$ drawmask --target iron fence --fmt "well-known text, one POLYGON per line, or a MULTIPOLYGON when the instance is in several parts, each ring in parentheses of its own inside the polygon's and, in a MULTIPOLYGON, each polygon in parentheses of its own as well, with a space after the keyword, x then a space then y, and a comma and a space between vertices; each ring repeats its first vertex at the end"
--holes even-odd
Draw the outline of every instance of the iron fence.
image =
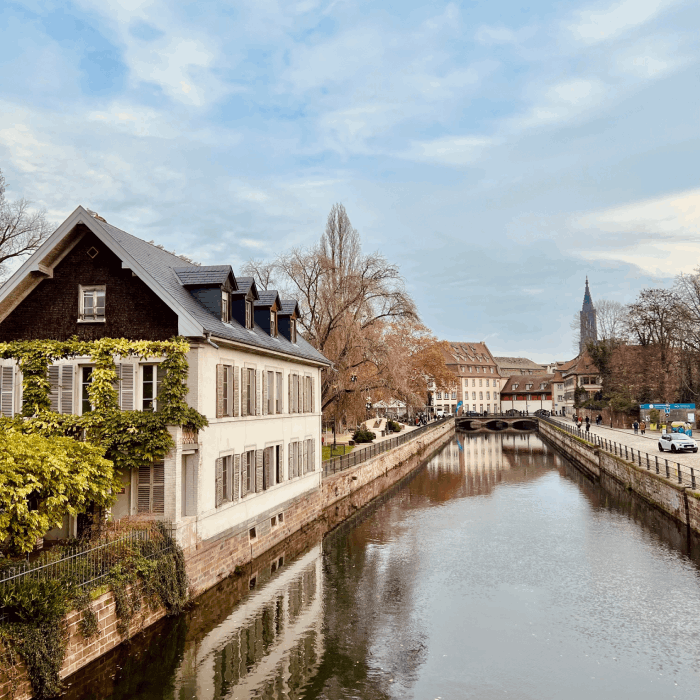
POLYGON ((682 486, 686 486, 695 490, 700 482, 700 476, 699 469, 679 463, 674 457, 679 453, 673 453, 670 459, 664 456, 664 453, 651 455, 643 451, 609 439, 590 431, 586 431, 575 426, 547 418, 542 419, 596 447, 608 453, 622 458, 650 471, 669 479, 682 486))
POLYGON ((67 546, 50 549, 42 553, 37 560, 19 564, 9 563, 0 569, 0 593, 8 586, 26 580, 59 579, 78 587, 88 586, 104 579, 117 564, 137 554, 148 558, 156 558, 171 550, 173 541, 171 525, 165 523, 146 528, 132 528, 83 545, 67 546))
POLYGON ((451 420, 451 417, 447 417, 389 439, 361 448, 356 448, 347 455, 335 457, 323 462, 323 476, 326 477, 355 466, 376 456, 408 442, 431 430, 444 424, 451 420))

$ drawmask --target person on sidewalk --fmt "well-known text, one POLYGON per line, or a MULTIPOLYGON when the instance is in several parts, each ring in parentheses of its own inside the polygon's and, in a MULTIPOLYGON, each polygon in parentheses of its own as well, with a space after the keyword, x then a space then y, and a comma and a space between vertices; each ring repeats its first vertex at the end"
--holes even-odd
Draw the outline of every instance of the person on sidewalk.
POLYGON ((633 423, 634 434, 636 435, 638 434, 639 424, 636 419, 633 423))
POLYGON ((591 421, 587 420, 586 425, 586 433, 588 434, 590 430, 590 422, 591 421))
POLYGON ((640 431, 642 436, 644 436, 645 435, 646 425, 645 421, 643 420, 640 425, 640 431))
POLYGON ((585 419, 587 427, 587 431, 590 423, 590 417, 587 415, 585 419))

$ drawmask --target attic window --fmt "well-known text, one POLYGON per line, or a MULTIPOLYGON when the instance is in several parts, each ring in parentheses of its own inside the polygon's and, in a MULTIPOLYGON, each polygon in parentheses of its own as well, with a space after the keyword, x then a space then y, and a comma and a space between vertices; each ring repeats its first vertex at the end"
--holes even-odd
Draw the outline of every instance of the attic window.
POLYGON ((105 304, 106 288, 103 284, 99 286, 79 286, 79 321, 86 322, 105 322, 105 304))
POLYGON ((296 344, 297 340, 296 339, 296 319, 290 319, 290 339, 292 343, 296 344))
POLYGON ((519 388, 519 384, 518 383, 514 383, 512 386, 513 391, 514 390, 517 390, 519 388))
POLYGON ((253 329, 253 303, 249 300, 245 300, 245 325, 247 329, 253 329))
POLYGON ((90 247, 92 248, 88 249, 87 254, 91 259, 93 259, 97 256, 99 252, 95 247, 90 247))
POLYGON ((230 321, 230 314, 229 295, 227 291, 222 291, 221 312, 221 318, 222 322, 227 323, 230 321))
POLYGON ((271 309, 270 316, 270 335, 273 337, 277 337, 277 312, 271 309))

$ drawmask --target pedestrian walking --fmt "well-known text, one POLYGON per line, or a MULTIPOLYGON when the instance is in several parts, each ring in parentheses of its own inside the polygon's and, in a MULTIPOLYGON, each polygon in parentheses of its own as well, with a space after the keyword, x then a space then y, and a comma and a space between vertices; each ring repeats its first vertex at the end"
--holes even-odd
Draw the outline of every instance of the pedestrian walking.
POLYGON ((587 415, 585 418, 585 419, 587 426, 590 424, 590 417, 587 415))
POLYGON ((586 433, 589 433, 590 429, 590 421, 587 421, 586 424, 586 433))
POLYGON ((641 435, 645 435, 646 425, 645 421, 642 421, 640 425, 640 429, 641 435))
POLYGON ((602 416, 603 415, 599 414, 596 419, 596 423, 597 425, 601 425, 602 423, 602 416))
POLYGON ((633 423, 634 435, 638 434, 639 424, 636 419, 633 423))

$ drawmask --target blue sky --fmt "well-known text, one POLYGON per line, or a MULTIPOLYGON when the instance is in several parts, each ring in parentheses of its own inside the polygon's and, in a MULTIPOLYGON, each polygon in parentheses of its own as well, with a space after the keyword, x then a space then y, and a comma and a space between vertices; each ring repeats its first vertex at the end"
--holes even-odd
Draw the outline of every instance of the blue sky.
POLYGON ((570 319, 581 306, 585 275, 590 278, 593 297, 630 301, 645 284, 666 284, 678 271, 693 271, 700 257, 699 3, 680 0, 443 2, 265 1, 225 3, 97 2, 4 2, 0 9, 0 164, 14 197, 25 196, 45 207, 56 224, 81 203, 117 226, 206 263, 230 262, 236 270, 249 256, 265 257, 318 239, 332 203, 343 202, 368 251, 378 249, 400 266, 425 322, 440 338, 486 341, 494 354, 523 355, 542 360, 571 357, 570 319))

